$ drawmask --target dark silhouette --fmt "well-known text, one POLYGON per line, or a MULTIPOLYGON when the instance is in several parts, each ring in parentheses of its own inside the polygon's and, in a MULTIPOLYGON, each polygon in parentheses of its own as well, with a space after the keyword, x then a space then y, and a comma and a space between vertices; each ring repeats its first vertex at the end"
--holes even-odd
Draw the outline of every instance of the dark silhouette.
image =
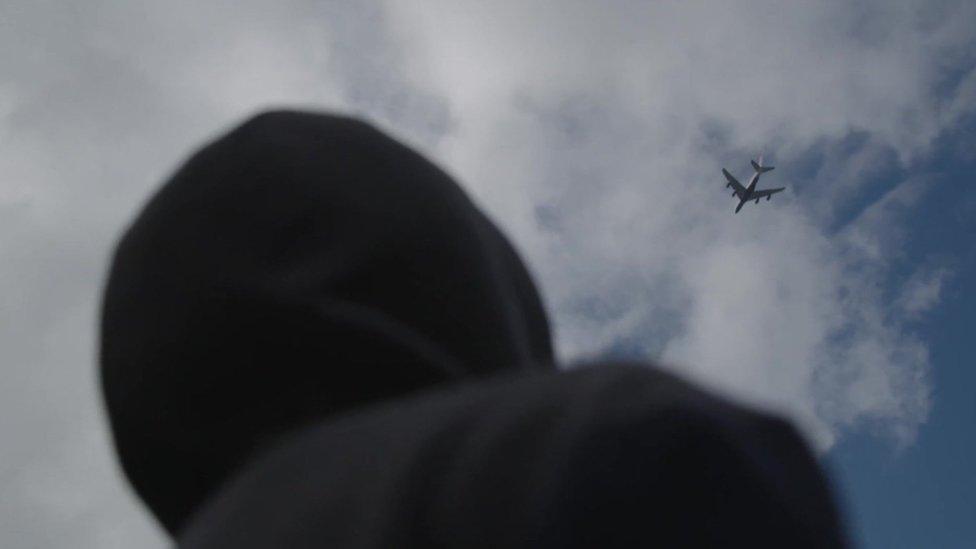
POLYGON ((125 472, 140 496, 182 547, 519 547, 681 545, 812 547, 845 545, 826 480, 805 446, 786 422, 730 404, 647 365, 598 364, 561 373, 555 368, 546 316, 530 277, 510 244, 449 177, 419 155, 362 122, 322 114, 276 112, 259 115, 195 154, 149 202, 118 245, 105 293, 101 332, 101 377, 116 445, 125 472))

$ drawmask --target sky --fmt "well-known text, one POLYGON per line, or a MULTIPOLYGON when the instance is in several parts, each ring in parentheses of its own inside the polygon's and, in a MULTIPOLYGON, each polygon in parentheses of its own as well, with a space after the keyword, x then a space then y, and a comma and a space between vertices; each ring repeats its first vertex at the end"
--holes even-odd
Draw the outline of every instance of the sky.
POLYGON ((427 154, 455 177, 507 232, 530 264, 551 313, 559 355, 568 366, 605 355, 634 357, 668 368, 733 399, 792 417, 833 474, 852 534, 863 547, 976 546, 976 476, 966 463, 976 454, 973 353, 968 344, 976 312, 974 295, 976 216, 976 4, 964 0, 651 2, 559 0, 529 2, 236 0, 152 2, 95 0, 81 4, 37 0, 0 3, 0 374, 0 546, 163 547, 167 541, 128 489, 114 460, 95 379, 98 303, 110 248, 150 192, 197 146, 259 109, 288 105, 360 115, 427 154), (760 183, 788 190, 738 213, 720 172, 723 166, 744 181, 757 154, 776 167, 760 183))

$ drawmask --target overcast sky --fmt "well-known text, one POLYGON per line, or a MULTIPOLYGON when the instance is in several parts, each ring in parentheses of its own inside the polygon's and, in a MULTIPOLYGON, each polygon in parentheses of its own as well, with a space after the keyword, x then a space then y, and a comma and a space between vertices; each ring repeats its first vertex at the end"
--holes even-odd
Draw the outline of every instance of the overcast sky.
POLYGON ((189 151, 262 107, 290 105, 362 114, 423 151, 457 177, 515 241, 536 274, 555 324, 558 350, 567 363, 605 354, 645 357, 736 398, 791 415, 821 452, 850 436, 875 436, 895 450, 912 447, 934 404, 929 343, 917 326, 942 303, 944 287, 958 274, 953 257, 935 256, 899 263, 917 206, 941 184, 927 169, 938 144, 976 111, 976 4, 970 1, 899 0, 791 2, 751 0, 712 2, 464 1, 93 1, 78 3, 36 1, 0 2, 0 403, 0 546, 155 547, 165 542, 118 475, 95 385, 95 323, 100 289, 112 243, 139 205, 189 151), (738 216, 719 170, 724 166, 745 182, 760 151, 776 167, 759 185, 788 187, 769 202, 746 205, 738 216))

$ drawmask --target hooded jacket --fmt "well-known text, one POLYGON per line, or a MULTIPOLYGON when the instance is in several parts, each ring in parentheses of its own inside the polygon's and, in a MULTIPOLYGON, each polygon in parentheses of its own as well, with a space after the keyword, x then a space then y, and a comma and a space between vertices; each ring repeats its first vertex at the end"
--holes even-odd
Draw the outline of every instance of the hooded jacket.
POLYGON ((567 372, 555 369, 546 314, 528 273, 510 244, 448 176, 415 152, 360 121, 321 114, 272 111, 255 117, 202 149, 185 163, 147 204, 118 244, 105 290, 101 329, 101 380, 117 451, 131 484, 168 531, 187 547, 601 546, 661 543, 839 546, 843 538, 825 479, 803 443, 785 422, 723 402, 647 365, 598 365, 567 372))

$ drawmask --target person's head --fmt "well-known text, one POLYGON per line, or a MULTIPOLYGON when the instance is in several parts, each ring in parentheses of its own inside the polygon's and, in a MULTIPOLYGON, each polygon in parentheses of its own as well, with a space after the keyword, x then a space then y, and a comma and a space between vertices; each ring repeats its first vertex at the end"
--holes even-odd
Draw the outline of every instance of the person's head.
POLYGON ((168 530, 176 533, 200 502, 237 467, 284 432, 346 410, 441 383, 498 372, 552 368, 553 358, 546 315, 528 272, 506 239, 448 176, 418 154, 366 124, 353 119, 300 112, 270 112, 255 117, 193 155, 151 199, 118 244, 105 291, 101 327, 101 379, 118 453, 130 481, 168 530))

